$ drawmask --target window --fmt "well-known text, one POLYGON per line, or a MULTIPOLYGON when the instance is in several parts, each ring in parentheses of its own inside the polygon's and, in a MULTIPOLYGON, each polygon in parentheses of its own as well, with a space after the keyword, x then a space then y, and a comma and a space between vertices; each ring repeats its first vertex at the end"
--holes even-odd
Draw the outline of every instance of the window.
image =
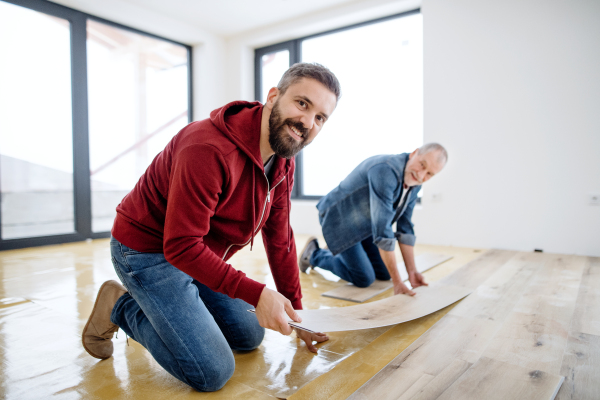
POLYGON ((190 47, 112 23, 47 1, 33 0, 27 2, 0 0, 0 53, 6 62, 0 63, 0 250, 81 240, 88 238, 108 237, 117 206, 155 156, 181 127, 191 119, 190 47))
POLYGON ((418 10, 399 15, 256 50, 256 57, 261 59, 261 64, 257 66, 257 99, 264 101, 265 91, 276 85, 286 68, 295 62, 316 62, 326 66, 338 77, 342 87, 342 96, 334 113, 314 142, 297 156, 297 171, 295 193, 295 198, 319 198, 334 188, 364 159, 377 154, 411 152, 423 143, 423 107, 422 16, 418 10), (288 65, 271 66, 285 48, 291 55, 288 65))
POLYGON ((187 50, 184 46, 171 43, 92 20, 87 20, 87 50, 89 117, 90 160, 92 216, 92 232, 104 232, 110 230, 116 214, 115 208, 126 194, 132 189, 153 159, 166 145, 171 138, 188 122, 187 75, 187 50))

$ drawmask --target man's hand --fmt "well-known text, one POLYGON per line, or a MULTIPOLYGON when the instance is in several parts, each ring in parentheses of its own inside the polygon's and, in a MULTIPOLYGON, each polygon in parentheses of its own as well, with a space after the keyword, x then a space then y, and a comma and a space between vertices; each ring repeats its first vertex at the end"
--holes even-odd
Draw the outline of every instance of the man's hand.
POLYGON ((428 286, 428 283, 425 282, 422 274, 416 271, 409 273, 409 280, 411 284, 412 287, 415 288, 421 286, 428 286))
POLYGON ((402 294, 406 294, 412 296, 413 296, 417 293, 407 287, 402 281, 399 281, 394 283, 394 295, 402 294))
POLYGON ((279 332, 285 335, 290 335, 293 331, 291 327, 287 322, 287 317, 296 322, 301 322, 302 320, 294 310, 290 301, 279 293, 265 287, 262 292, 255 310, 256 315, 260 326, 279 332))
POLYGON ((326 334, 322 333, 314 333, 303 330, 294 327, 297 337, 305 342, 308 349, 309 350, 314 353, 318 353, 317 348, 312 342, 315 341, 319 343, 323 342, 328 340, 329 338, 326 334))

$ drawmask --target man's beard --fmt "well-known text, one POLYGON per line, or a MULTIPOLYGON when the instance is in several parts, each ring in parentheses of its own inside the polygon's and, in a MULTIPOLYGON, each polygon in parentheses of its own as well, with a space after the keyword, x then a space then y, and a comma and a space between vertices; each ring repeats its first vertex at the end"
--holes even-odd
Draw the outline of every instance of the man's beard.
POLYGON ((269 120, 269 143, 273 151, 279 156, 288 159, 293 157, 308 144, 307 141, 307 136, 308 130, 302 123, 294 121, 288 118, 282 121, 282 118, 277 99, 274 105, 269 120), (290 135, 285 129, 286 125, 292 126, 303 135, 302 140, 298 141, 292 137, 290 135))

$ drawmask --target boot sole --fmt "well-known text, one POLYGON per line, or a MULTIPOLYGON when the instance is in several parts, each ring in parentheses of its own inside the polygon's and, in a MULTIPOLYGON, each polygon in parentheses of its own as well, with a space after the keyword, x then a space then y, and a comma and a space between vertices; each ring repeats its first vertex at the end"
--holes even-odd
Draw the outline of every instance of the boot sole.
POLYGON ((103 290, 111 281, 107 281, 102 284, 98 292, 94 306, 86 324, 83 329, 81 337, 82 337, 82 344, 87 353, 93 357, 103 360, 109 358, 113 355, 106 357, 102 357, 95 354, 86 346, 85 339, 85 334, 91 322, 93 317, 96 310, 96 307, 100 298, 100 295, 103 290))
MULTIPOLYGON (((305 245, 300 253, 300 256, 298 261, 299 267, 300 265, 302 260, 302 256, 305 252, 307 248, 313 241, 318 239, 314 236, 310 236, 305 245)), ((312 266, 309 265, 303 272, 301 268, 300 267, 301 272, 306 273, 312 266)))

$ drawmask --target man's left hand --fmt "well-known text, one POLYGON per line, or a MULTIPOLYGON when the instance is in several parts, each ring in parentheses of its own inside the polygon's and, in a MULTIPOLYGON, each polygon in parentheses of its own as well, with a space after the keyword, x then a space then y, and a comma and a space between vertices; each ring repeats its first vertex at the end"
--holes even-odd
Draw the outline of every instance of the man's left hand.
POLYGON ((320 343, 328 340, 330 338, 326 334, 322 333, 314 333, 303 330, 294 327, 297 337, 305 342, 307 346, 308 350, 314 353, 318 353, 317 347, 313 343, 313 341, 320 343))
POLYGON ((410 282, 413 289, 420 286, 428 286, 428 283, 425 282, 422 274, 418 272, 414 271, 409 273, 409 282, 410 282))

